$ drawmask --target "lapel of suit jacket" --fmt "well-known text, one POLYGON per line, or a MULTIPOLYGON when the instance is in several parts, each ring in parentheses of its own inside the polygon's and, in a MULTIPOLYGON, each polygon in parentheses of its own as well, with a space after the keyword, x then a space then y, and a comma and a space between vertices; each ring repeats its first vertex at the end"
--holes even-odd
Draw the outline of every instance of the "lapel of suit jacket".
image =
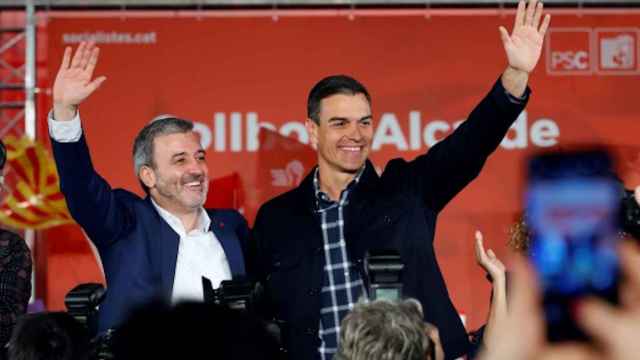
POLYGON ((360 178, 359 182, 349 196, 349 203, 345 209, 344 221, 345 231, 345 240, 348 252, 352 260, 361 259, 363 255, 362 244, 356 244, 359 240, 366 241, 368 239, 360 239, 359 235, 362 231, 362 227, 367 225, 372 210, 367 208, 370 204, 371 199, 376 196, 375 191, 375 185, 378 180, 378 176, 371 162, 367 159, 364 171, 360 178))
POLYGON ((161 291, 163 298, 167 300, 171 299, 173 288, 179 243, 179 236, 160 215, 152 203, 150 197, 146 197, 146 202, 159 225, 155 228, 147 229, 154 239, 152 241, 154 248, 159 249, 159 262, 156 266, 158 267, 160 273, 161 291))
POLYGON ((232 230, 232 224, 226 224, 221 217, 216 214, 215 210, 207 210, 211 219, 210 230, 213 232, 220 243, 226 255, 233 278, 244 277, 246 276, 246 272, 244 258, 240 241, 237 236, 232 230))
MULTIPOLYGON (((315 212, 316 206, 316 200, 315 189, 313 183, 313 179, 315 172, 315 166, 293 192, 295 192, 295 201, 291 206, 300 214, 294 218, 296 224, 290 225, 300 229, 300 236, 293 241, 302 241, 303 254, 311 255, 314 258, 318 258, 318 254, 324 254, 324 248, 321 225, 319 217, 315 212)), ((320 261, 311 261, 310 264, 317 264, 317 266, 311 266, 311 272, 308 279, 312 287, 318 287, 322 284, 324 260, 320 261)))

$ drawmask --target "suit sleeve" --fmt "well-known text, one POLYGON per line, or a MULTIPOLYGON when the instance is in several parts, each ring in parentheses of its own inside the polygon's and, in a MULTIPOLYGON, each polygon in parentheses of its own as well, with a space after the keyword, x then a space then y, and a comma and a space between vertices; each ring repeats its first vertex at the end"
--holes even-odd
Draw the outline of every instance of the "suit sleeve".
POLYGON ((61 190, 65 197, 70 213, 74 219, 85 231, 98 248, 108 245, 119 238, 119 234, 125 231, 133 222, 133 215, 118 199, 115 193, 110 186, 95 170, 92 164, 89 151, 84 135, 77 141, 64 143, 51 139, 54 157, 60 178, 61 190))
POLYGON ((478 175, 489 155, 494 152, 525 106, 531 91, 528 87, 522 101, 514 101, 513 97, 509 96, 498 78, 498 80, 491 90, 473 110, 465 121, 450 135, 435 145, 426 153, 409 162, 399 159, 392 160, 387 166, 384 174, 391 174, 394 184, 403 183, 417 196, 424 200, 427 207, 439 212, 450 200, 478 175))

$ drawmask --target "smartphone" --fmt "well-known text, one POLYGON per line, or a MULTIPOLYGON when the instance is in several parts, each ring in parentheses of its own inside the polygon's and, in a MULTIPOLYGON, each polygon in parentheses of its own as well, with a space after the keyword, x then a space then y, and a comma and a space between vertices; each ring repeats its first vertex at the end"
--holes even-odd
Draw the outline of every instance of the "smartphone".
POLYGON ((547 327, 547 338, 552 342, 576 340, 583 341, 588 339, 574 321, 575 308, 578 300, 591 296, 598 297, 615 304, 618 300, 619 264, 617 253, 617 243, 619 238, 621 189, 620 183, 612 176, 612 161, 606 152, 598 150, 548 153, 531 158, 528 169, 528 185, 525 197, 527 219, 532 235, 529 256, 537 272, 543 292, 543 304, 547 327))

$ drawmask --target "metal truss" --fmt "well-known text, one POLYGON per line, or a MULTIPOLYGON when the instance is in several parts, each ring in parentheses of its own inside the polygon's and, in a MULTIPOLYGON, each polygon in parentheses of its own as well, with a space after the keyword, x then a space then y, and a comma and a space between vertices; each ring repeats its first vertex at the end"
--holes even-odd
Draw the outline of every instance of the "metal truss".
MULTIPOLYGON (((35 140, 36 111, 35 107, 36 53, 36 29, 34 0, 26 0, 23 11, 8 14, 0 12, 0 139, 10 134, 19 137, 25 135, 35 140)), ((35 243, 35 230, 25 230, 23 236, 28 246, 33 250, 35 243)), ((34 283, 36 270, 35 268, 32 274, 32 284, 34 283)), ((32 300, 35 293, 35 286, 32 286, 32 300)), ((9 167, 6 175, 10 175, 12 169, 9 167)))
MULTIPOLYGON (((365 6, 384 6, 388 7, 403 6, 497 6, 515 4, 518 0, 90 0, 32 0, 38 8, 50 10, 55 9, 65 9, 96 10, 108 8, 113 9, 178 8, 199 8, 240 7, 304 7, 365 6)), ((640 5, 640 0, 545 0, 545 4, 552 4, 562 6, 636 6, 640 5)), ((24 5, 24 0, 0 0, 0 7, 20 7, 24 5)))
POLYGON ((14 16, 0 16, 0 138, 10 133, 19 136, 25 134, 33 139, 35 135, 35 51, 36 47, 35 30, 35 8, 32 0, 27 0, 24 13, 14 14, 14 16))

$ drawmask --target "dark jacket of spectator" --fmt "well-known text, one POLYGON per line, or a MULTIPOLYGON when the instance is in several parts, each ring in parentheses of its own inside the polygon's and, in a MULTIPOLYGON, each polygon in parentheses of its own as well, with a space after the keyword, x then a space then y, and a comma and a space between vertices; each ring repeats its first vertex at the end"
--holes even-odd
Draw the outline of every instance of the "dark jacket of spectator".
POLYGON ((8 342, 17 320, 20 316, 26 313, 28 304, 31 294, 31 284, 32 262, 30 251, 23 239, 15 233, 6 230, 0 229, 0 346, 4 346, 8 342))

